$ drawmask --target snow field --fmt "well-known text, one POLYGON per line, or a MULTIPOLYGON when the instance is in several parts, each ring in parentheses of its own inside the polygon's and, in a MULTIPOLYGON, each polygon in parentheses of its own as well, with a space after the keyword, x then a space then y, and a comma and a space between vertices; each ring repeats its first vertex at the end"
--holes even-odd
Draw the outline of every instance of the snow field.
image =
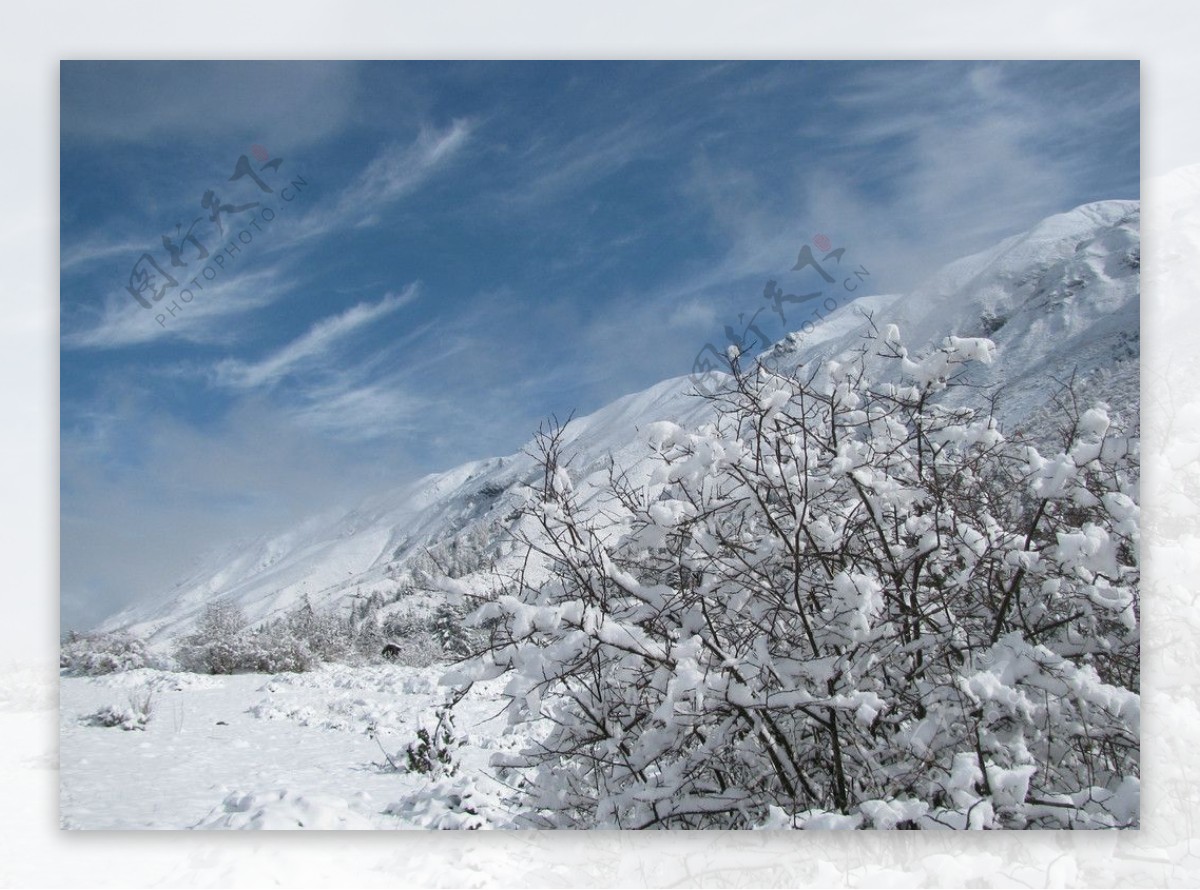
POLYGON ((431 792, 454 794, 454 785, 469 789, 476 779, 500 793, 506 790, 491 779, 481 779, 492 751, 519 744, 501 719, 491 719, 501 708, 497 693, 482 686, 456 707, 459 775, 438 786, 426 776, 393 769, 387 757, 403 767, 405 744, 415 738, 419 720, 430 726, 445 690, 436 684, 442 669, 387 666, 357 668, 337 665, 306 674, 207 676, 144 670, 95 678, 61 679, 60 727, 62 827, 80 829, 421 829, 452 811, 431 792), (143 731, 85 725, 84 718, 106 704, 126 708, 129 690, 152 692, 153 710, 143 731))

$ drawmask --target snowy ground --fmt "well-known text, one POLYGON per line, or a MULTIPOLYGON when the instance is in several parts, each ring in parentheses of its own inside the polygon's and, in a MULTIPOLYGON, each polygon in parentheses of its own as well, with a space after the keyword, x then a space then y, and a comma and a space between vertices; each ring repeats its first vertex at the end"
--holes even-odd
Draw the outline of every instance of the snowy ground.
MULTIPOLYGON (((443 669, 393 666, 351 668, 339 665, 304 674, 212 676, 144 670, 98 677, 62 678, 60 692, 61 819, 63 828, 87 829, 276 828, 361 829, 428 828, 445 808, 430 802, 432 783, 427 776, 391 768, 384 750, 402 767, 406 743, 415 739, 419 721, 432 728, 433 713, 446 691, 436 684, 443 669), (128 709, 130 695, 153 692, 153 714, 143 731, 90 725, 83 719, 105 705, 128 709)), ((519 744, 517 736, 507 734, 496 690, 476 690, 456 708, 456 735, 466 742, 458 749, 460 786, 493 783, 492 794, 505 791, 485 770, 491 752, 519 744)))

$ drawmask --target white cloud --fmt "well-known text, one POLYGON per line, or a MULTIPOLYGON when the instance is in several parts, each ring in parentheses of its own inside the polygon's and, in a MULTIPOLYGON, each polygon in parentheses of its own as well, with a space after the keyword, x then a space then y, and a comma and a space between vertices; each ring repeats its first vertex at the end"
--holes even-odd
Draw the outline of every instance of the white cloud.
MULTIPOLYGON (((896 70, 889 66, 865 68, 835 98, 846 111, 844 129, 806 130, 812 139, 833 139, 838 149, 822 156, 797 150, 793 178, 769 181, 755 168, 712 163, 704 150, 694 153, 683 195, 690 207, 707 217, 714 247, 710 261, 681 271, 674 280, 636 294, 609 297, 615 308, 592 319, 580 335, 580 359, 603 400, 640 387, 660 377, 689 373, 691 359, 707 340, 721 340, 723 327, 768 306, 761 292, 768 277, 785 285, 798 281, 789 272, 799 247, 821 231, 848 249, 846 260, 870 269, 872 293, 892 293, 911 289, 945 263, 991 245, 1073 205, 1089 141, 1138 100, 1136 91, 1116 91, 1101 103, 1060 109, 1028 83, 1016 83, 1007 65, 983 64, 964 69, 959 78, 947 78, 947 67, 932 64, 896 70)), ((778 319, 767 313, 768 332, 777 331, 778 319)))
POLYGON ((229 323, 231 318, 273 304, 291 290, 292 283, 284 278, 280 267, 276 266, 245 274, 230 272, 214 283, 192 291, 192 300, 181 304, 176 292, 151 309, 145 309, 123 290, 110 291, 99 311, 90 308, 76 309, 70 318, 64 313, 61 344, 64 349, 106 349, 129 346, 172 338, 197 343, 227 343, 237 339, 238 329, 229 323), (174 303, 178 310, 171 316, 169 309, 174 303))
POLYGON ((265 358, 251 363, 228 359, 217 364, 214 378, 218 384, 237 389, 268 387, 296 368, 308 365, 325 356, 336 343, 375 321, 392 313, 415 300, 418 294, 418 286, 411 285, 399 294, 388 293, 376 303, 359 303, 339 314, 319 320, 304 334, 265 358))
MULTIPOLYGON (((201 290, 193 289, 193 298, 172 317, 164 307, 178 301, 179 290, 148 311, 119 286, 106 295, 101 309, 75 308, 63 318, 62 348, 111 349, 171 338, 200 343, 228 343, 236 339, 236 332, 228 323, 228 317, 271 305, 290 289, 278 266, 249 274, 222 271, 221 278, 201 290)), ((462 150, 472 130, 468 122, 459 120, 443 130, 424 129, 411 145, 387 147, 333 201, 318 205, 288 228, 280 228, 264 249, 273 253, 294 249, 298 243, 344 228, 376 224, 386 208, 417 189, 462 150)), ((115 255, 133 253, 144 248, 144 242, 96 236, 64 247, 60 266, 64 271, 115 255)))
POLYGON ((538 203, 559 195, 566 190, 581 191, 593 184, 596 180, 625 166, 632 161, 647 154, 651 147, 664 138, 669 131, 646 120, 630 120, 618 127, 573 136, 561 144, 550 147, 535 146, 532 152, 532 164, 518 187, 503 195, 504 202, 538 203))
POLYGON ((318 432, 328 434, 334 439, 354 441, 369 441, 385 437, 419 412, 424 404, 424 399, 408 395, 395 378, 358 385, 348 385, 343 380, 329 386, 313 388, 306 393, 305 403, 291 412, 293 420, 318 432))
POLYGON ((459 154, 468 142, 472 129, 470 121, 456 120, 443 130, 424 128, 413 142, 407 145, 392 145, 384 149, 334 200, 314 207, 292 229, 288 245, 344 228, 372 225, 378 222, 380 213, 402 198, 414 192, 459 154))
POLYGON ((103 235, 97 235, 74 242, 60 253, 60 271, 67 272, 79 266, 86 266, 97 261, 116 256, 136 255, 146 249, 146 239, 137 240, 133 238, 116 239, 103 235))

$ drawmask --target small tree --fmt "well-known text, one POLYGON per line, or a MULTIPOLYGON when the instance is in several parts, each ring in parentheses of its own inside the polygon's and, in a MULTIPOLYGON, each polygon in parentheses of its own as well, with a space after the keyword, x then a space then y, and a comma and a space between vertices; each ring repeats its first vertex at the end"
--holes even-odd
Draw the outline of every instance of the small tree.
POLYGON ((442 603, 435 612, 432 624, 433 636, 444 654, 454 659, 463 658, 471 654, 471 643, 467 629, 464 625, 464 616, 455 608, 447 603, 442 603))
POLYGON ((418 726, 416 739, 407 745, 405 751, 405 761, 408 771, 426 775, 434 779, 453 777, 458 771, 458 764, 455 758, 455 751, 462 743, 455 735, 452 710, 449 706, 436 709, 434 715, 436 719, 432 731, 423 724, 418 726))
POLYGON ((353 645, 353 632, 351 623, 331 613, 317 613, 306 595, 300 607, 287 615, 276 631, 279 636, 303 643, 315 662, 334 662, 344 660, 353 645))
POLYGON ((195 632, 180 639, 177 649, 177 660, 186 669, 201 673, 228 674, 247 670, 246 663, 250 646, 249 635, 246 631, 246 619, 240 608, 234 604, 219 600, 207 605, 198 620, 195 632))

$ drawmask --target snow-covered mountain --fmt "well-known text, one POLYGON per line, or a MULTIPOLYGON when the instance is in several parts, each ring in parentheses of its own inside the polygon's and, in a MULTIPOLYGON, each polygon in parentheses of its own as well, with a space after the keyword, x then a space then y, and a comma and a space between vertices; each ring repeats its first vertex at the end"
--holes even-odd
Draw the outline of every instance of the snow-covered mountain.
MULTIPOLYGON (((1138 412, 1140 205, 1131 200, 1092 203, 1053 217, 991 249, 949 264, 909 294, 865 296, 835 312, 806 337, 784 339, 767 353, 766 360, 786 369, 838 355, 857 346, 867 325, 863 313, 869 312, 875 325, 896 324, 912 353, 937 344, 946 336, 989 337, 998 345, 996 362, 972 367, 973 382, 1003 391, 998 408, 1008 429, 1035 421, 1054 390, 1046 381, 1076 376, 1088 392, 1134 418, 1138 412)), ((253 622, 288 612, 306 597, 317 608, 346 608, 359 597, 395 598, 415 569, 439 560, 470 560, 492 548, 541 471, 532 455, 522 453, 473 462, 375 496, 347 514, 314 518, 283 534, 269 537, 219 557, 166 595, 130 607, 105 621, 105 629, 124 627, 161 642, 189 631, 207 603, 219 598, 236 603, 253 622)), ((647 454, 641 430, 654 421, 670 420, 686 427, 701 423, 711 409, 687 376, 666 380, 567 425, 564 451, 577 478, 631 466, 647 454)), ((431 608, 436 594, 412 592, 405 608, 431 608)))

